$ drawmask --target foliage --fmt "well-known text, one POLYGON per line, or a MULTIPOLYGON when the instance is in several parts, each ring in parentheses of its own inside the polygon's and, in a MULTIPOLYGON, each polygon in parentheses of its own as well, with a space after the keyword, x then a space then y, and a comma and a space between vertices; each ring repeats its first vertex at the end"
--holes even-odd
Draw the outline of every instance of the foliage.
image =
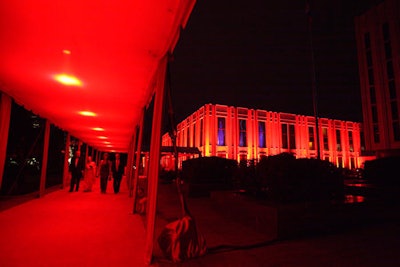
POLYGON ((380 186, 400 186, 399 172, 400 156, 393 156, 391 157, 387 157, 379 158, 374 160, 366 161, 364 165, 364 178, 369 182, 375 185, 380 186))
POLYGON ((344 195, 344 179, 339 169, 329 162, 315 159, 296 159, 293 155, 286 153, 276 155, 264 158, 256 165, 256 182, 258 190, 264 192, 267 199, 277 202, 287 203, 290 202, 313 201, 329 201, 337 199, 342 199, 344 195))

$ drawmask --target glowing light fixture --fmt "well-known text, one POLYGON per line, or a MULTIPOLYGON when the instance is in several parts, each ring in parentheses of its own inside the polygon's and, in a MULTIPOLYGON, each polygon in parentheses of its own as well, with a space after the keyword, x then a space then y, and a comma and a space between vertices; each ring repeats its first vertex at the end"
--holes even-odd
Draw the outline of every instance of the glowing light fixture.
POLYGON ((99 139, 107 139, 107 137, 105 136, 98 136, 99 139))
POLYGON ((71 53, 71 51, 66 49, 62 51, 64 52, 63 53, 67 55, 70 55, 71 53))
POLYGON ((104 131, 104 129, 100 127, 96 127, 92 128, 94 131, 104 131))
POLYGON ((76 77, 75 76, 63 73, 64 74, 58 74, 54 75, 54 79, 58 82, 64 85, 69 86, 82 87, 83 83, 76 77))
POLYGON ((83 116, 94 117, 98 114, 95 113, 90 111, 79 111, 78 113, 83 116))

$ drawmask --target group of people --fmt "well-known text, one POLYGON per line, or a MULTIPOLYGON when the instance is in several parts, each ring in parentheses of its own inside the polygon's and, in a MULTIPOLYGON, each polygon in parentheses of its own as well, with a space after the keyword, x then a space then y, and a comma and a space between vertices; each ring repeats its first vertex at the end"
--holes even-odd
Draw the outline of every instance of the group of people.
POLYGON ((110 160, 108 153, 104 153, 98 167, 96 165, 91 156, 86 156, 86 163, 81 156, 80 150, 76 150, 72 158, 69 166, 69 170, 71 174, 70 188, 69 192, 79 191, 80 182, 83 177, 86 185, 84 192, 91 192, 93 185, 95 181, 96 177, 100 177, 100 190, 102 194, 106 193, 108 181, 113 180, 113 189, 115 194, 119 193, 120 189, 121 181, 125 172, 125 164, 121 160, 120 153, 115 153, 115 160, 110 160))

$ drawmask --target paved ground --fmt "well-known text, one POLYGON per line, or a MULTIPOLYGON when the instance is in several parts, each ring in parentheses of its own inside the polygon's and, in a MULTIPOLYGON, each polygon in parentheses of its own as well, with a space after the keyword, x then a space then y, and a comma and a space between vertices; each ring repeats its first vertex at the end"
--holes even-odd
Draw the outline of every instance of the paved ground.
POLYGON ((132 198, 129 198, 126 186, 122 188, 120 194, 114 194, 109 183, 106 194, 100 194, 98 180, 94 191, 89 193, 79 192, 68 193, 68 188, 52 192, 42 197, 20 203, 16 206, 3 209, 0 213, 0 267, 18 267, 22 266, 39 267, 85 266, 89 267, 112 266, 144 266, 144 253, 145 233, 142 217, 132 214, 132 198))
MULTIPOLYGON (((242 208, 238 202, 231 206, 224 206, 215 196, 198 198, 187 198, 189 208, 197 222, 198 228, 205 238, 210 252, 204 256, 177 264, 166 261, 162 254, 156 255, 156 265, 165 267, 172 266, 261 266, 285 267, 294 266, 300 267, 307 266, 350 266, 355 267, 400 266, 400 228, 398 212, 398 206, 369 208, 374 214, 364 214, 366 209, 361 212, 352 211, 344 217, 348 222, 347 226, 342 225, 336 229, 327 222, 328 228, 315 224, 315 230, 308 228, 308 234, 288 236, 285 240, 276 236, 273 231, 262 230, 260 225, 265 225, 269 223, 268 219, 255 216, 251 217, 251 213, 234 213, 242 208)), ((178 200, 170 197, 175 191, 165 185, 160 185, 159 221, 164 221, 162 225, 175 219, 170 215, 175 214, 179 217, 181 212, 178 200), (162 199, 163 196, 169 196, 169 199, 162 199)), ((257 207, 252 207, 257 211, 257 207)))
MULTIPOLYGON (((70 193, 65 190, 55 191, 39 199, 34 199, 0 211, 0 266, 8 267, 19 266, 117 266, 144 266, 144 252, 145 232, 143 216, 132 214, 132 200, 124 187, 118 195, 112 194, 110 186, 108 192, 105 196, 97 191, 89 193, 78 192, 70 193)), ((269 218, 260 216, 252 217, 258 206, 252 205, 252 211, 240 213, 235 212, 241 208, 239 203, 233 206, 224 206, 223 202, 213 197, 188 198, 189 209, 197 222, 198 228, 205 238, 208 246, 208 253, 204 256, 176 264, 167 261, 156 244, 153 266, 167 267, 172 266, 269 266, 277 267, 298 266, 350 266, 354 267, 391 266, 400 266, 400 228, 398 212, 398 206, 375 209, 375 215, 367 216, 368 220, 360 224, 359 220, 349 222, 350 227, 322 232, 317 228, 313 235, 306 235, 285 239, 277 238, 275 231, 265 230, 260 226, 270 223, 269 218), (376 220, 380 214, 382 219, 376 220)), ((174 186, 160 184, 155 239, 166 224, 181 217, 181 207, 174 186)), ((318 228, 318 224, 312 226, 318 228)))

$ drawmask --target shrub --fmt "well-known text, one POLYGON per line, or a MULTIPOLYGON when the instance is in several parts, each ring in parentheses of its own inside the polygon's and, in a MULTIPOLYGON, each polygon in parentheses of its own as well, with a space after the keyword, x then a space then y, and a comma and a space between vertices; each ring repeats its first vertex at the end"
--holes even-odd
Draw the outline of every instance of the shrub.
POLYGON ((399 167, 400 163, 400 157, 386 157, 384 158, 379 158, 374 160, 366 161, 364 164, 364 178, 371 183, 380 186, 399 186, 400 182, 399 175, 400 171, 399 167))
POLYGON ((342 174, 334 165, 329 162, 315 159, 296 159, 293 155, 286 153, 274 155, 261 160, 257 165, 256 171, 257 175, 257 179, 260 190, 266 192, 266 197, 270 200, 278 202, 324 201, 328 201, 338 199, 343 199, 344 193, 344 180, 342 174))

